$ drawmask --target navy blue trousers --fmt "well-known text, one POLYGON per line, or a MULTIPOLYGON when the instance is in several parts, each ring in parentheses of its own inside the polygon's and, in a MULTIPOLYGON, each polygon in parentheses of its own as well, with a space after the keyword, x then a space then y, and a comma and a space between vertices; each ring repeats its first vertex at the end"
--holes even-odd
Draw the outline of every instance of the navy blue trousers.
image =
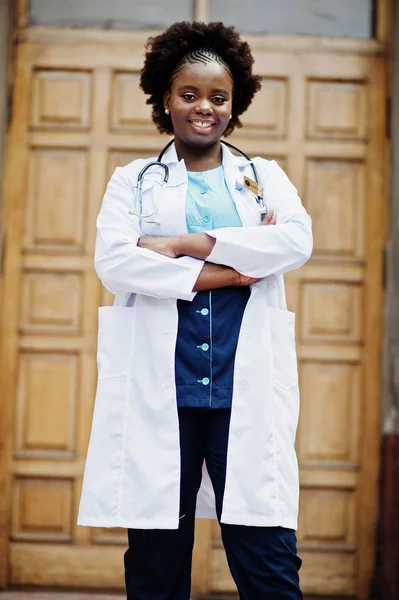
MULTIPOLYGON (((226 473, 227 446, 231 409, 216 409, 180 408, 179 413, 181 457, 181 479, 180 522, 178 530, 146 530, 130 529, 128 533, 129 547, 125 555, 125 580, 128 600, 190 600, 192 553, 194 534, 196 497, 200 486, 203 460, 205 460, 215 493, 217 514, 220 522, 226 473)), ((221 524, 221 532, 230 571, 237 586, 240 600, 302 600, 298 572, 302 562, 296 552, 296 536, 293 530, 277 527, 261 527, 221 524)))

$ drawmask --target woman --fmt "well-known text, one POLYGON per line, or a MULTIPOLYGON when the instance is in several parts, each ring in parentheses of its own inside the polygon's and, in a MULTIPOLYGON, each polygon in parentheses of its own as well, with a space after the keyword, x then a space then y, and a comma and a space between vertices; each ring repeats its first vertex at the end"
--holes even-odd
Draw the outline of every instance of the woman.
POLYGON ((99 312, 98 389, 78 523, 103 527, 123 526, 129 528, 129 548, 125 556, 125 575, 128 600, 188 600, 195 516, 218 517, 230 569, 242 599, 301 599, 298 572, 301 562, 296 553, 298 481, 294 444, 299 405, 293 314, 286 310, 283 274, 302 265, 312 253, 311 223, 294 187, 274 160, 253 159, 261 184, 257 188, 249 160, 234 155, 220 140, 240 125, 239 116, 247 109, 260 85, 260 78, 252 74, 253 59, 247 44, 241 41, 234 28, 218 23, 177 23, 150 41, 140 81, 159 131, 174 135, 174 143, 162 158, 169 175, 158 164, 150 166, 139 184, 141 170, 156 159, 141 159, 115 171, 106 190, 98 221, 95 266, 102 283, 117 296, 114 307, 102 307, 99 312), (268 212, 263 220, 259 207, 260 187, 268 212), (246 189, 244 177, 254 180, 246 189))

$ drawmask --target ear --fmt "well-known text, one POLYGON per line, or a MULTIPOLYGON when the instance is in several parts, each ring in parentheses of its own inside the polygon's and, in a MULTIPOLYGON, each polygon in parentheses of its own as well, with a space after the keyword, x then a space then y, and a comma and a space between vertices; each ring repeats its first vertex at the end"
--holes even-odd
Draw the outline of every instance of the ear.
POLYGON ((164 93, 163 102, 164 109, 169 109, 170 96, 171 96, 170 92, 168 91, 164 93))

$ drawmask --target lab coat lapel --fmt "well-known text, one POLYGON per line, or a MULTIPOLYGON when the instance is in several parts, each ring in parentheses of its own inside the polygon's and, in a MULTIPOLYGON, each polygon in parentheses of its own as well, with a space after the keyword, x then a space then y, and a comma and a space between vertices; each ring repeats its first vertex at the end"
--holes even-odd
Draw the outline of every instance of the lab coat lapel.
POLYGON ((222 158, 226 183, 235 204, 243 226, 251 226, 259 224, 260 220, 260 214, 258 208, 257 202, 252 193, 247 191, 240 182, 243 178, 244 174, 251 176, 252 170, 248 161, 243 156, 235 156, 222 142, 222 158))
POLYGON ((184 184, 187 185, 188 179, 187 172, 184 159, 179 160, 176 151, 175 144, 173 144, 168 150, 165 154, 162 160, 169 168, 169 178, 167 186, 170 187, 179 187, 184 184))

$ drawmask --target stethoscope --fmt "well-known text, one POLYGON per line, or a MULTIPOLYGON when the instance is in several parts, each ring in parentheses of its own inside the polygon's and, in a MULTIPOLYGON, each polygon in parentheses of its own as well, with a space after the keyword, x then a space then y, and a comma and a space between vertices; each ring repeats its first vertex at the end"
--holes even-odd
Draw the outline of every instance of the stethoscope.
MULTIPOLYGON (((160 224, 160 221, 156 219, 151 219, 158 210, 166 187, 169 179, 169 167, 161 161, 166 152, 174 142, 173 138, 164 148, 159 155, 156 161, 153 161, 145 165, 138 175, 137 183, 136 204, 136 211, 130 210, 129 214, 136 216, 143 222, 151 224, 160 224), (160 167, 164 170, 164 174, 162 188, 156 205, 153 211, 146 214, 142 214, 138 212, 141 203, 142 189, 145 174, 152 166, 160 167)), ((232 150, 240 154, 250 163, 253 173, 255 182, 260 190, 259 178, 256 167, 250 158, 242 151, 226 141, 222 141, 222 143, 232 150)), ((262 218, 267 212, 262 195, 258 194, 254 194, 256 198, 262 218)), ((251 185, 250 180, 244 177, 244 186, 250 189, 251 185)))

